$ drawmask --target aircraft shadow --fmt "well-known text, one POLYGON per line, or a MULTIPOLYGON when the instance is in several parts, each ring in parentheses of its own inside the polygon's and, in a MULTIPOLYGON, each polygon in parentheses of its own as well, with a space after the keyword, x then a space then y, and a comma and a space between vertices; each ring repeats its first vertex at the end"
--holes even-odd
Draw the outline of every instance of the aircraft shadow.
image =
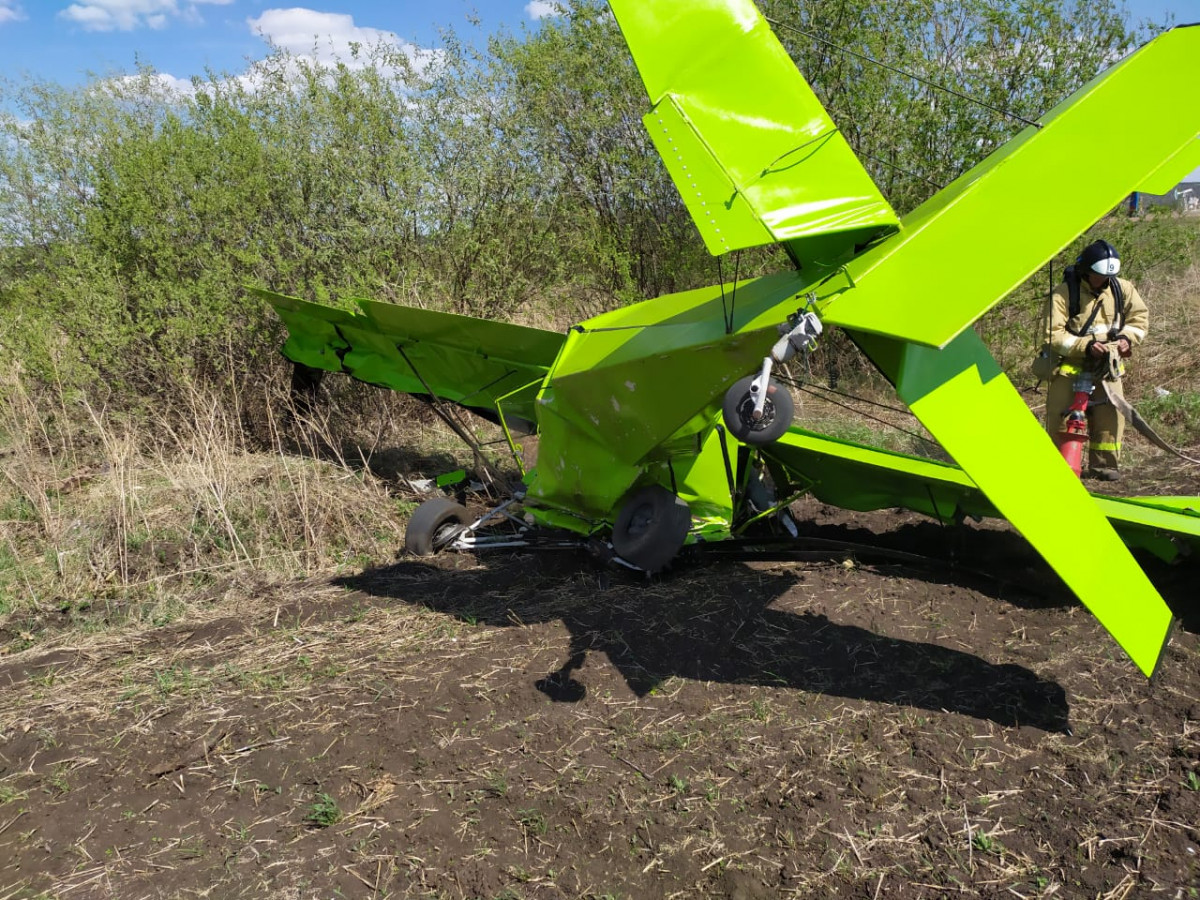
MULTIPOLYGON (((931 564, 920 574, 924 581, 959 585, 1024 609, 1061 608, 1081 605, 1071 590, 1018 532, 1004 527, 947 527, 931 520, 904 523, 886 533, 855 525, 799 521, 800 536, 868 545, 927 556, 931 564)), ((1146 551, 1134 550, 1135 557, 1183 627, 1192 632, 1200 631, 1200 597, 1195 590, 1196 566, 1191 560, 1169 565, 1146 551)))
POLYGON ((564 665, 535 682, 539 690, 558 702, 582 700, 588 687, 574 676, 589 653, 604 653, 637 695, 646 695, 670 676, 732 684, 759 684, 930 710, 954 712, 1011 727, 1026 725, 1053 732, 1067 732, 1069 707, 1062 687, 1018 665, 995 665, 974 655, 933 644, 887 637, 821 616, 769 608, 802 579, 800 573, 762 570, 733 563, 690 569, 651 580, 602 571, 571 554, 553 557, 524 554, 486 560, 485 568, 454 572, 410 560, 337 580, 341 586, 370 595, 421 605, 465 620, 498 627, 561 620, 572 636, 564 665))

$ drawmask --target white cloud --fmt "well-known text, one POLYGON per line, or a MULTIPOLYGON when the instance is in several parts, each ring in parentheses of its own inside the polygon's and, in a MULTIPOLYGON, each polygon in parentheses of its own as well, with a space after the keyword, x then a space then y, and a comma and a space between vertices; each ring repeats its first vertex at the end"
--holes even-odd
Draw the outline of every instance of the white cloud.
POLYGON ((26 18, 21 6, 16 0, 0 0, 0 25, 10 22, 22 20, 26 18))
POLYGON ((301 58, 324 64, 342 63, 351 67, 369 65, 365 58, 355 58, 352 47, 356 45, 365 48, 382 47, 403 53, 416 68, 422 68, 438 56, 438 51, 424 49, 401 39, 393 32, 355 25, 352 15, 321 12, 305 8, 267 9, 259 17, 246 19, 251 28, 271 44, 301 58))
POLYGON ((128 0, 83 0, 72 4, 58 13, 59 17, 76 24, 88 31, 130 31, 140 27, 159 29, 165 28, 172 18, 198 19, 200 5, 226 5, 234 0, 128 0))
MULTIPOLYGON (((251 63, 243 73, 222 81, 239 85, 248 92, 256 93, 282 76, 286 81, 301 81, 312 65, 329 66, 340 63, 355 69, 371 66, 386 72, 399 72, 388 56, 401 53, 418 72, 444 56, 444 51, 423 48, 401 39, 393 32, 355 25, 352 16, 299 8, 266 10, 258 18, 246 18, 248 26, 274 48, 286 51, 282 58, 276 55, 251 63), (354 55, 356 45, 364 51, 354 55)), ((167 100, 191 97, 212 89, 208 82, 195 83, 166 73, 154 73, 149 76, 158 92, 167 100)), ((87 6, 122 6, 125 11, 136 11, 140 17, 138 23, 154 27, 151 20, 154 15, 167 15, 163 10, 175 6, 173 0, 92 0, 87 6)), ((121 76, 108 82, 108 90, 119 93, 140 84, 147 75, 121 76)), ((232 0, 202 0, 209 3, 226 3, 232 0)), ((187 15, 176 10, 172 15, 187 15)))
POLYGON ((538 20, 548 17, 553 17, 562 15, 563 11, 557 2, 548 2, 548 0, 531 0, 525 7, 525 11, 531 19, 538 20))
POLYGON ((148 75, 134 75, 120 76, 101 84, 102 88, 117 96, 122 96, 128 89, 138 95, 142 93, 141 88, 148 78, 152 88, 156 90, 159 95, 168 100, 175 100, 194 96, 197 91, 192 81, 167 74, 154 72, 148 75))

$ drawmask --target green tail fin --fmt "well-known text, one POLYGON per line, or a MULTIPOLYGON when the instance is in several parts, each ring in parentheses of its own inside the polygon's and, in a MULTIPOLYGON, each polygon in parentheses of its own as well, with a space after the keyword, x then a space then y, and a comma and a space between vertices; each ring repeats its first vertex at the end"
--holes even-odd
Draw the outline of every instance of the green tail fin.
POLYGON ((828 261, 853 251, 854 246, 896 229, 898 219, 751 0, 733 0, 680 3, 661 0, 612 0, 611 4, 655 108, 643 120, 711 254, 787 240, 801 260, 808 250, 828 261))

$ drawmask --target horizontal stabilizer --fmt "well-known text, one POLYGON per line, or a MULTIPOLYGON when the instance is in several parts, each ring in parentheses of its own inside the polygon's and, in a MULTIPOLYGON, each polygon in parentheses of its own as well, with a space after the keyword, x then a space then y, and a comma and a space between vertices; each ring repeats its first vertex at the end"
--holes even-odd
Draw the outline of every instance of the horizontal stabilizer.
POLYGON ((895 230, 898 219, 751 0, 699 0, 687 4, 649 0, 612 0, 612 6, 654 107, 643 120, 711 254, 780 241, 800 241, 793 248, 802 259, 804 239, 822 236, 821 255, 836 257, 875 237, 895 230), (829 235, 843 238, 830 244, 829 235))

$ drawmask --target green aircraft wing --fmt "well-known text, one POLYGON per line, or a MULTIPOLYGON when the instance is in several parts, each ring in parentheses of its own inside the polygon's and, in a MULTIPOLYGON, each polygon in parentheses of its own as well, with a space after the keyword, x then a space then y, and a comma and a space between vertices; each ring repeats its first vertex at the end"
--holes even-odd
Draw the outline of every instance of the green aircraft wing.
POLYGON ((324 371, 343 372, 341 355, 350 347, 338 330, 339 326, 354 322, 357 318, 355 313, 337 309, 257 288, 249 288, 250 292, 267 301, 288 328, 288 338, 281 350, 285 357, 296 363, 324 371))
MULTIPOLYGON (((830 505, 859 512, 900 507, 923 514, 947 525, 958 525, 965 517, 982 518, 1002 515, 963 471, 955 465, 827 436, 794 426, 779 441, 761 448, 762 455, 783 471, 777 483, 788 483, 830 505)), ((1169 564, 1200 553, 1200 497, 1116 496, 1090 495, 1128 547, 1146 550, 1169 564)))
POLYGON ((1178 89, 1200 83, 1200 25, 1169 30, 1100 75, 1042 117, 1040 129, 1031 126, 905 217, 898 236, 862 253, 820 292, 824 322, 935 346, 945 345, 1042 267, 1045 262, 1136 190, 1165 194, 1200 163, 1200 122, 1179 105, 1178 89))
POLYGON ((282 352, 290 360, 324 370, 342 372, 365 382, 403 392, 450 401, 495 419, 501 416, 529 429, 536 420, 536 395, 564 340, 564 335, 535 328, 359 299, 359 312, 349 312, 258 289, 251 289, 273 306, 290 331, 282 352))

